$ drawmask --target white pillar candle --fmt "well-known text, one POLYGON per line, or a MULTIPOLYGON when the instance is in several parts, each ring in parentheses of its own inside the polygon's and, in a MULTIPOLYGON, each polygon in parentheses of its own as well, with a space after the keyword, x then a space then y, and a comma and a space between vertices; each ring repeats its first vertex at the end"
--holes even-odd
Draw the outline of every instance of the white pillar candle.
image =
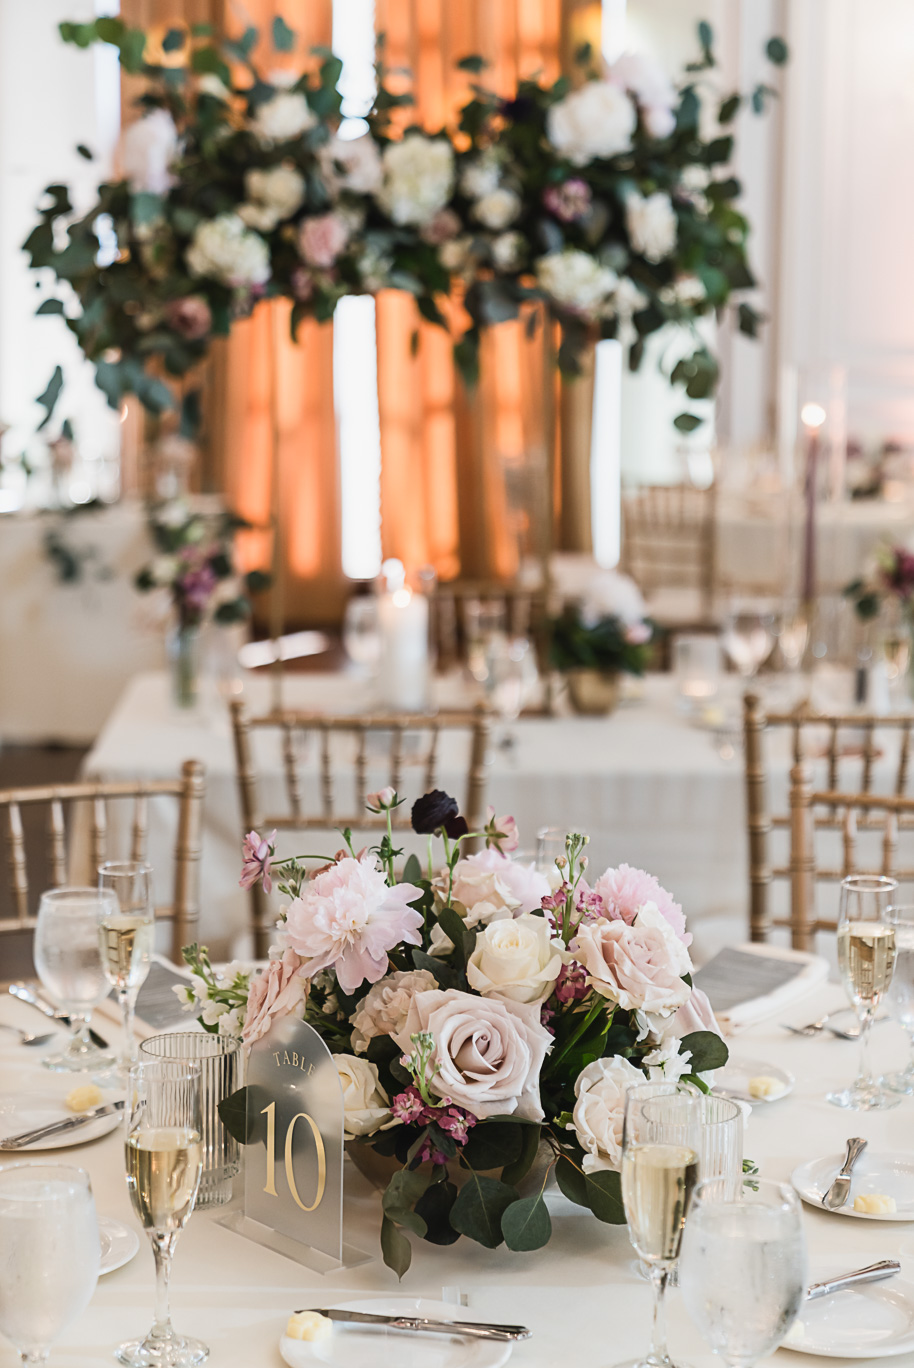
POLYGON ((403 586, 390 592, 382 593, 379 599, 379 619, 381 638, 381 653, 379 679, 381 703, 386 708, 411 712, 425 711, 429 701, 429 657, 428 646, 429 618, 428 601, 424 596, 412 593, 408 587, 403 586))

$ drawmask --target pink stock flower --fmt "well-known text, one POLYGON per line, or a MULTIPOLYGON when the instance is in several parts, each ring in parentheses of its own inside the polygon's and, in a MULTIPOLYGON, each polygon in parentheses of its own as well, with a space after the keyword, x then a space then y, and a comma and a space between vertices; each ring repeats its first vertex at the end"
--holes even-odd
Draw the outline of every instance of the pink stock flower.
POLYGON ((583 179, 573 177, 556 186, 547 187, 543 193, 543 203, 552 214, 562 222, 572 222, 582 219, 589 214, 592 203, 591 189, 583 179))
POLYGON ((250 1046, 268 1033, 274 1021, 302 1009, 307 999, 308 984, 301 974, 302 963, 298 955, 291 949, 286 949, 281 959, 270 961, 265 971, 254 978, 250 985, 242 1034, 243 1044, 250 1046))
POLYGON ((269 894, 272 890, 272 881, 270 873, 272 856, 275 852, 275 840, 277 833, 274 829, 267 838, 261 838, 256 831, 252 831, 245 836, 243 846, 243 863, 239 886, 247 890, 251 888, 262 878, 265 891, 269 894))
POLYGON ((344 219, 337 213, 331 212, 305 219, 300 228, 299 235, 299 249, 304 260, 308 265, 320 269, 328 269, 333 266, 349 240, 350 230, 344 219))
POLYGON ((405 1125, 421 1122, 427 1109, 419 1091, 414 1085, 409 1085, 404 1091, 393 1097, 390 1106, 391 1116, 405 1125))
POLYGON ((652 875, 623 863, 614 869, 610 868, 595 882, 594 891, 601 899, 606 917, 611 920, 620 919, 631 925, 640 911, 648 904, 653 904, 674 930, 681 941, 688 947, 693 937, 687 932, 682 908, 652 875))
POLYGON ((578 963, 573 962, 563 966, 555 985, 554 993, 559 1002, 566 1005, 582 1000, 588 995, 589 989, 586 970, 578 963))
POLYGON ((506 854, 516 849, 519 844, 519 835, 517 823, 514 817, 510 815, 496 817, 494 806, 488 806, 487 811, 485 830, 487 848, 495 848, 506 854))
POLYGON ((310 880, 289 907, 285 929, 289 943, 302 957, 308 978, 325 969, 333 969, 344 993, 351 994, 364 982, 374 983, 384 976, 389 966, 388 952, 401 942, 419 946, 423 916, 407 905, 421 897, 421 889, 408 883, 389 888, 371 856, 359 861, 349 856, 310 880))

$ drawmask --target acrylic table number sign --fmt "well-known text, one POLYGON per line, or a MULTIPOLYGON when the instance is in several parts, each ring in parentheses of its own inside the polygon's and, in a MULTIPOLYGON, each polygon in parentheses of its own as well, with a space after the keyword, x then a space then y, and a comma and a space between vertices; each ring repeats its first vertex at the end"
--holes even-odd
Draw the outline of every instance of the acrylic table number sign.
POLYGON ((343 1241, 343 1099, 339 1075, 329 1050, 311 1026, 289 1017, 279 1021, 267 1036, 254 1044, 248 1056, 244 1094, 247 1142, 244 1146, 244 1209, 227 1212, 223 1223, 247 1237, 323 1274, 366 1262, 371 1257, 343 1241))

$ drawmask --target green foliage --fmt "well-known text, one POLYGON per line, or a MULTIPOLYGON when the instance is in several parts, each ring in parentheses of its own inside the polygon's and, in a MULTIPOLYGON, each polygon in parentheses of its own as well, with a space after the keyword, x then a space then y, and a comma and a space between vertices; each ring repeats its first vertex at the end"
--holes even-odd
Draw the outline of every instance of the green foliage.
POLYGON ((547 1245, 552 1233, 552 1222, 541 1191, 534 1196, 519 1199, 510 1204, 502 1215, 501 1226, 505 1242, 509 1249, 519 1252, 531 1251, 547 1245))
POLYGON ((503 1182, 472 1171, 455 1199, 450 1215, 451 1224, 454 1229, 487 1248, 493 1249, 503 1242, 502 1219, 509 1206, 518 1199, 515 1189, 503 1182))
POLYGON ((265 1142, 267 1131, 266 1118, 261 1115, 262 1106, 267 1105, 269 1100, 266 1090, 258 1085, 247 1085, 224 1098, 218 1103, 218 1112, 223 1125, 228 1133, 240 1144, 260 1143, 265 1142))
POLYGON ((778 66, 784 65, 788 61, 789 55, 788 47, 785 41, 777 35, 768 40, 765 50, 767 58, 775 65, 778 66))
POLYGON ((62 367, 56 366, 45 390, 36 398, 36 402, 46 410, 45 416, 36 430, 41 431, 46 427, 52 416, 63 386, 63 376, 62 367))
POLYGON ((683 1037, 680 1048, 682 1053, 691 1052, 690 1068, 693 1073, 704 1072, 721 1068, 726 1064, 729 1054, 727 1045, 717 1033, 710 1031, 697 1031, 683 1037))
POLYGON ((601 618, 591 625, 584 622, 577 607, 569 604, 560 616, 551 622, 550 659, 553 666, 562 672, 575 668, 587 668, 605 671, 621 671, 638 675, 643 674, 649 657, 649 646, 643 643, 634 643, 626 639, 626 626, 619 618, 611 616, 601 618))

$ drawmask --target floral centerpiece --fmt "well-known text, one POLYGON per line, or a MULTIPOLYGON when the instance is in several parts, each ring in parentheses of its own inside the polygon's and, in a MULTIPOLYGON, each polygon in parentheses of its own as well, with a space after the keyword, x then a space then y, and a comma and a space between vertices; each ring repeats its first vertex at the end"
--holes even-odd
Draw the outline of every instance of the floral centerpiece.
MULTIPOLYGON (((255 1042, 291 1012, 311 1023, 332 1052, 342 1081, 347 1139, 389 1165, 390 1177, 382 1201, 381 1245, 385 1262, 402 1276, 412 1257, 407 1231, 434 1244, 451 1244, 463 1234, 489 1248, 534 1249, 547 1243, 552 1229, 543 1194, 550 1173, 571 1200, 609 1224, 624 1222, 619 1176, 624 1093, 629 1084, 642 1079, 687 1079, 704 1089, 703 1073, 724 1063, 728 1055, 705 997, 691 986, 690 939, 682 909, 651 875, 621 864, 588 882, 587 836, 570 834, 552 877, 509 857, 519 842, 515 821, 489 812, 484 832, 470 834, 454 800, 440 790, 422 796, 412 807, 412 829, 429 837, 427 868, 411 855, 398 883, 390 813, 404 801, 390 788, 368 797, 369 810, 388 814, 387 832, 376 847, 356 853, 347 830, 345 850, 309 877, 298 860, 275 860, 273 838, 252 832, 245 840, 242 886, 261 880, 286 895, 267 969, 258 973, 237 964, 218 974, 200 946, 186 948, 192 986, 178 990, 199 1010, 204 1027, 255 1042), (466 854, 465 843, 475 835, 486 843, 478 853, 466 854), (436 867, 432 838, 443 841, 443 865, 436 867)), ((245 1139, 244 1106, 230 1098, 221 1106, 225 1124, 245 1139)))
MULTIPOLYGON (((875 554, 863 575, 846 586, 844 593, 852 602, 859 619, 864 622, 874 621, 884 613, 891 618, 885 644, 887 656, 896 660, 907 657, 909 672, 909 691, 914 698, 914 553, 907 546, 883 546, 875 554)), ((898 668, 903 672, 904 664, 898 668)))
POLYGON ((654 633, 641 593, 629 577, 613 571, 603 571, 595 576, 584 597, 570 600, 550 625, 550 659, 552 666, 565 675, 572 704, 577 712, 600 714, 611 712, 618 700, 620 673, 643 674, 650 658, 654 633))

